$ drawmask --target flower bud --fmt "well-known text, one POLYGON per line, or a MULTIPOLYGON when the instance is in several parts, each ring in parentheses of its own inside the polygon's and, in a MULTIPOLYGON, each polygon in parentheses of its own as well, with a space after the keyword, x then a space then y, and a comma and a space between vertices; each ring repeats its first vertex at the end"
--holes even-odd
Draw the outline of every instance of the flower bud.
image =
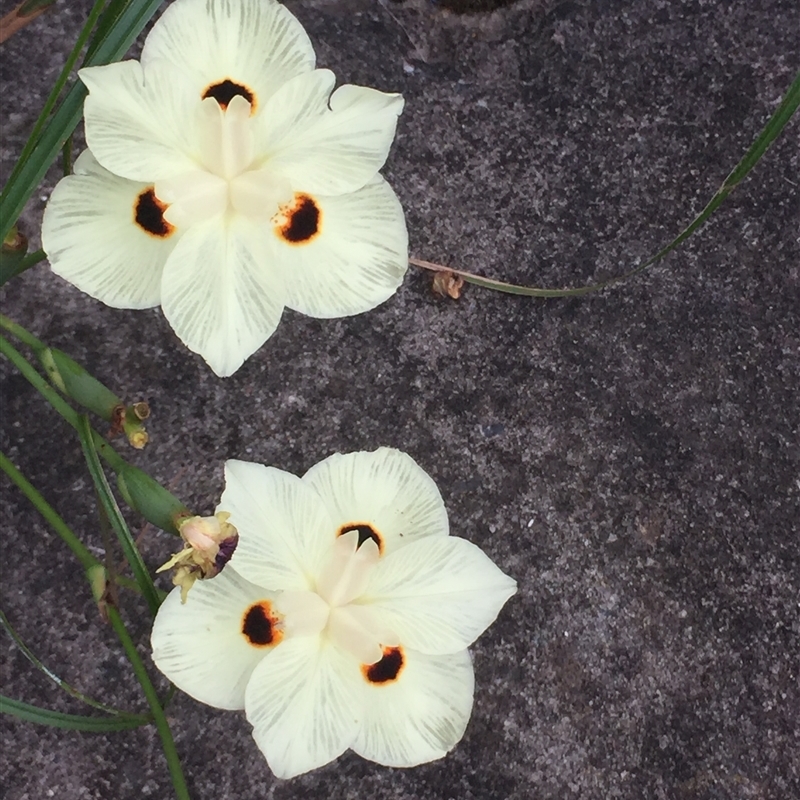
POLYGON ((62 392, 93 413, 108 421, 112 420, 116 408, 121 405, 121 400, 80 365, 60 350, 48 347, 39 352, 39 358, 51 382, 62 392))
POLYGON ((177 534, 183 518, 191 517, 191 513, 181 501, 146 473, 134 466, 126 465, 117 475, 118 487, 127 504, 142 515, 150 523, 170 533, 177 534))

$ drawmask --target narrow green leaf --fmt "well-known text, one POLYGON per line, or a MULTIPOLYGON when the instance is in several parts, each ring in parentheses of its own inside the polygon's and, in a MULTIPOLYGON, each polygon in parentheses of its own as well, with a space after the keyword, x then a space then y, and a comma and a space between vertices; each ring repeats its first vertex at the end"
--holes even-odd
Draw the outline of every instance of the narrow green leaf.
POLYGON ((136 581, 148 605, 151 614, 154 618, 160 604, 160 598, 149 572, 140 554, 133 537, 120 511, 102 468, 94 442, 92 430, 87 415, 80 414, 78 424, 78 430, 85 458, 96 489, 101 508, 105 514, 121 545, 125 556, 132 569, 136 581))
POLYGON ((62 176, 65 177, 72 173, 72 162, 73 140, 74 133, 68 136, 62 148, 62 176))
POLYGON ((9 250, 4 245, 0 251, 0 286, 4 285, 7 281, 19 274, 27 267, 24 264, 25 250, 19 251, 9 250))
POLYGON ((51 526, 73 553, 85 570, 97 565, 101 562, 92 554, 53 508, 7 457, 4 453, 0 452, 0 468, 22 492, 35 508, 51 526))
POLYGON ((53 711, 41 708, 28 703, 0 695, 0 712, 25 721, 64 729, 99 733, 126 730, 149 724, 153 721, 149 716, 141 715, 124 715, 108 717, 94 717, 53 711))
POLYGON ((111 0, 106 5, 96 26, 91 40, 87 48, 86 58, 87 63, 89 61, 102 43, 106 41, 113 33, 115 27, 122 14, 129 5, 137 0, 111 0))
MULTIPOLYGON (((83 101, 86 91, 82 83, 78 82, 72 86, 54 115, 48 119, 49 112, 40 116, 42 123, 41 135, 36 141, 25 158, 21 158, 0 195, 0 240, 17 220, 28 200, 81 118, 83 101)), ((125 53, 164 0, 138 0, 127 5, 106 37, 92 52, 91 57, 85 60, 84 66, 92 66, 106 64, 118 59, 125 53)), ((96 3, 91 15, 99 15, 102 4, 96 3)), ((85 27, 87 39, 91 31, 87 23, 85 27)))
POLYGON ((123 647, 135 674, 142 688, 150 708, 154 723, 161 739, 162 746, 178 800, 190 800, 189 794, 170 728, 156 690, 150 678, 139 654, 116 608, 109 605, 108 612, 108 618, 123 647))
POLYGON ((11 257, 7 261, 4 253, 0 258, 0 286, 4 285, 7 281, 38 263, 46 258, 44 251, 40 249, 26 255, 23 254, 18 258, 9 253, 11 257))
POLYGON ((543 298, 579 296, 602 290, 637 275, 663 258, 687 239, 704 224, 728 196, 755 166, 795 113, 800 105, 800 71, 798 73, 778 107, 772 115, 754 142, 705 207, 677 237, 645 262, 623 274, 599 283, 580 287, 559 289, 522 286, 476 275, 462 270, 452 269, 426 261, 410 258, 409 263, 431 271, 450 272, 461 277, 468 283, 503 293, 543 298))
MULTIPOLYGON (((78 426, 78 414, 49 383, 45 378, 40 375, 18 350, 4 337, 0 335, 0 354, 5 355, 14 365, 18 370, 66 421, 77 430, 78 426)), ((97 451, 117 474, 128 464, 97 431, 92 431, 94 445, 97 451)))
POLYGON ((85 695, 62 679, 46 666, 32 651, 13 627, 4 612, 0 608, 0 624, 12 639, 22 654, 41 672, 61 689, 71 696, 90 706, 113 716, 134 717, 142 717, 142 715, 133 714, 110 707, 85 695))
MULTIPOLYGON (((7 182, 0 199, 0 209, 3 209, 2 200, 19 179, 20 175, 26 166, 39 141, 40 137, 61 94, 68 81, 84 47, 99 19, 105 0, 95 0, 84 25, 53 87, 50 92, 7 182)), ((0 222, 4 227, 6 223, 2 211, 0 211, 0 222)), ((36 188, 32 186, 31 192, 36 188)))

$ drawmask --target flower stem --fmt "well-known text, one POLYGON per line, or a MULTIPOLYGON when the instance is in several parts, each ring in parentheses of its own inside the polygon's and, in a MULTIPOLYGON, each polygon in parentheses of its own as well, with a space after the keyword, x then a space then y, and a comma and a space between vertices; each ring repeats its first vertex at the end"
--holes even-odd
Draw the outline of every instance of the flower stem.
POLYGON ((46 344, 37 338, 26 329, 4 314, 0 314, 0 328, 2 328, 29 347, 37 353, 47 348, 46 344))
MULTIPOLYGON (((60 395, 11 344, 5 337, 0 336, 0 352, 7 357, 22 374, 66 421, 77 431, 78 427, 78 414, 60 395)), ((129 466, 97 431, 92 432, 97 451, 117 474, 129 466)))
POLYGON ((116 534, 122 547, 125 557, 133 572, 138 585, 153 617, 158 610, 161 600, 148 570, 117 504, 102 468, 92 437, 92 430, 87 416, 82 414, 79 418, 78 431, 89 471, 95 486, 99 506, 107 521, 116 534))
POLYGON ((149 715, 136 714, 111 707, 84 694, 53 673, 31 650, 13 627, 4 612, 0 608, 0 627, 4 628, 22 654, 40 671, 60 688, 69 695, 92 707, 102 711, 112 716, 138 719, 143 724, 148 724, 151 720, 149 715))
POLYGON ((123 647, 133 669, 134 673, 142 688, 150 708, 157 729, 161 739, 163 749, 178 800, 190 800, 190 797, 170 728, 156 691, 134 644, 117 610, 112 604, 107 607, 108 618, 123 647))
POLYGON ((414 258, 409 258, 409 263, 420 268, 436 272, 451 273, 461 277, 468 283, 503 293, 543 298, 552 298, 580 296, 605 289, 633 277, 659 261, 681 244, 703 225, 754 167, 783 129, 800 106, 800 71, 778 106, 754 142, 705 207, 673 240, 644 262, 622 274, 594 284, 562 289, 523 286, 477 275, 469 272, 414 258))
MULTIPOLYGON (((0 451, 0 468, 22 492, 25 496, 62 539, 67 545, 85 569, 92 567, 101 566, 101 562, 86 548, 77 536, 39 492, 4 454, 0 451)), ((113 581, 120 586, 138 593, 142 592, 135 581, 127 577, 116 575, 113 581)))
MULTIPOLYGON (((96 0, 86 24, 37 122, 22 155, 0 194, 0 241, 15 223, 25 205, 63 145, 64 141, 80 120, 86 89, 80 82, 74 83, 62 100, 57 110, 51 114, 61 90, 65 85, 84 45, 96 26, 105 5, 104 0, 96 0)), ((108 28, 97 32, 90 43, 84 65, 92 66, 110 63, 122 57, 161 4, 163 0, 135 0, 118 4, 120 8, 108 28)))
MULTIPOLYGON (((94 448, 116 474, 118 486, 127 504, 150 522, 167 532, 177 535, 177 526, 180 519, 192 515, 181 501, 142 470, 130 464, 119 455, 100 433, 91 428, 94 448)), ((66 421, 79 433, 79 415, 6 338, 0 335, 0 353, 5 355, 66 421)), ((28 343, 35 348, 38 340, 8 319, 16 334, 20 329, 28 339, 28 343)), ((12 330, 1 319, 0 326, 12 330)))
POLYGON ((0 452, 0 467, 56 532, 70 549, 81 564, 84 570, 100 565, 100 561, 93 555, 79 539, 61 517, 7 457, 4 453, 0 452))

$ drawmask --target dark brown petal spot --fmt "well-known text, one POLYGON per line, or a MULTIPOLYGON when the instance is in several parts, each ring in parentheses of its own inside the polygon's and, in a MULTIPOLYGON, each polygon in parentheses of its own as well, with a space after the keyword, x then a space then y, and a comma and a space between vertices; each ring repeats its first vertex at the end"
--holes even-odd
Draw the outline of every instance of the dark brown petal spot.
POLYGON ((373 526, 367 523, 359 522, 353 522, 345 525, 340 528, 337 533, 337 537, 355 530, 358 531, 358 543, 357 548, 362 546, 361 545, 370 538, 378 546, 379 552, 383 553, 383 541, 381 536, 373 526))
POLYGON ((210 85, 203 91, 202 98, 205 99, 212 96, 217 101, 221 109, 226 110, 228 105, 235 96, 242 96, 251 104, 251 116, 255 112, 256 106, 256 99, 255 95, 249 88, 242 84, 226 78, 225 80, 210 85))
POLYGON ((283 633, 278 627, 279 620, 268 601, 261 601, 249 607, 244 615, 242 623, 242 633, 252 646, 260 647, 274 646, 280 642, 283 637, 283 633))
POLYGON ((273 220, 277 227, 276 231, 288 244, 303 245, 308 243, 318 236, 321 228, 321 210, 312 197, 304 194, 296 194, 292 202, 282 207, 273 220))
POLYGON ((160 201, 155 194, 154 187, 149 187, 138 195, 134 204, 134 219, 137 225, 149 235, 163 239, 168 238, 175 230, 174 226, 164 219, 163 215, 168 206, 160 201))
POLYGON ((383 650, 383 656, 381 660, 371 665, 361 665, 362 672, 367 681, 374 684, 385 684, 395 681, 399 676, 405 665, 405 657, 402 648, 398 647, 385 647, 383 650))

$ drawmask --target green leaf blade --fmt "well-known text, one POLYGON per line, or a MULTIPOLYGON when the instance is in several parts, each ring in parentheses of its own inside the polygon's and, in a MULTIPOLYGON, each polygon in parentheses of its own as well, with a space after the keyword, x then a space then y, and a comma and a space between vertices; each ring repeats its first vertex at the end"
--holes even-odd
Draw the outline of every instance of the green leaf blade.
POLYGON ((97 717, 59 712, 41 708, 0 694, 0 713, 7 714, 21 720, 63 729, 99 733, 127 730, 152 723, 151 717, 143 715, 124 715, 104 717, 97 717))
MULTIPOLYGON (((59 79, 58 91, 51 94, 34 130, 34 134, 41 132, 41 136, 32 135, 28 144, 0 196, 0 239, 4 238, 18 218, 27 202, 81 119, 86 90, 82 83, 75 82, 53 116, 49 114, 86 40, 93 30, 104 4, 98 1, 93 8, 89 19, 59 79)), ((127 3, 101 41, 90 43, 90 55, 84 62, 85 66, 103 65, 119 59, 128 49, 164 0, 138 0, 127 3)))
POLYGON ((154 617, 160 605, 160 597, 148 570, 117 504, 102 468, 94 439, 94 433, 85 414, 80 414, 78 421, 78 431, 87 465, 96 489, 100 505, 115 533, 134 574, 135 579, 153 617, 154 617))

